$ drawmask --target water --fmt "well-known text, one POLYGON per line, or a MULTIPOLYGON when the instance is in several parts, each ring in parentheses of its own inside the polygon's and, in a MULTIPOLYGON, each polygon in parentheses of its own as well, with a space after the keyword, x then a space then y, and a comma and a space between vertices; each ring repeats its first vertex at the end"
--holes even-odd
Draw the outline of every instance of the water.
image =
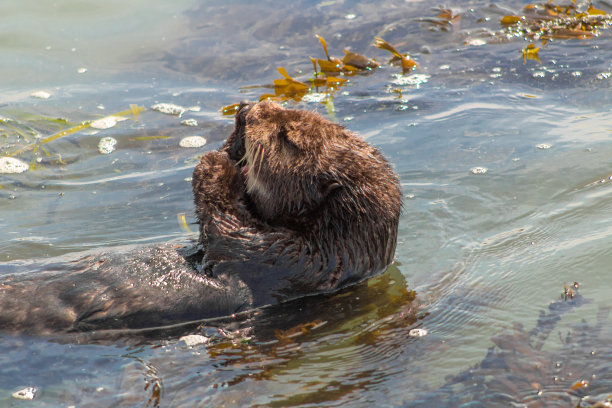
MULTIPOLYGON (((0 115, 34 142, 33 129, 42 139, 70 126, 50 119, 62 118, 74 125, 138 107, 170 102, 189 109, 180 118, 149 110, 105 130, 83 129, 16 156, 35 167, 26 173, 0 175, 0 261, 19 261, 129 243, 194 239, 176 218, 184 213, 190 230, 195 231, 189 176, 201 153, 219 147, 232 128, 232 120, 218 113, 221 107, 271 91, 251 86, 271 84, 281 66, 296 79, 306 80, 312 68, 309 58, 325 56, 314 33, 326 38, 331 55, 341 57, 346 46, 384 63, 378 71, 358 75, 334 94, 332 115, 316 96, 291 106, 316 110, 358 132, 387 155, 400 175, 405 199, 398 240, 396 264, 380 278, 333 296, 311 298, 261 312, 248 321, 185 327, 141 337, 56 339, 3 335, 0 350, 0 403, 4 406, 372 406, 455 406, 472 401, 470 406, 588 406, 612 391, 610 276, 612 233, 611 94, 612 29, 602 29, 596 39, 553 40, 539 50, 540 63, 522 57, 527 40, 494 35, 502 15, 519 13, 526 2, 510 0, 500 3, 460 0, 447 5, 460 17, 442 31, 428 2, 293 2, 279 6, 277 2, 106 2, 99 4, 62 0, 51 3, 6 1, 0 7, 4 19, 0 32, 3 62, 0 68, 0 115), (379 35, 417 60, 416 76, 399 76, 399 68, 385 64, 390 55, 369 45, 379 35), (564 285, 579 281, 581 298, 559 301, 564 285), (186 136, 202 136, 208 141, 203 148, 181 148, 178 143, 186 136), (118 140, 113 153, 100 155, 97 144, 106 136, 118 140), (34 401, 17 400, 11 393, 34 386, 34 401), (204 336, 201 344, 189 345, 179 338, 190 333, 204 336), (547 311, 552 301, 571 306, 561 312, 547 311), (568 389, 579 380, 589 381, 589 388, 568 389), (37 90, 50 93, 48 100, 29 96, 37 90), (414 328, 427 329, 427 335, 414 338, 414 328), (542 312, 561 318, 537 321, 542 312), (181 125, 185 119, 196 119, 197 127, 181 125), (485 174, 472 174, 475 167, 487 168, 485 174)), ((3 153, 29 143, 7 130, 0 140, 3 153)), ((612 12, 610 5, 601 1, 594 6, 612 12)))

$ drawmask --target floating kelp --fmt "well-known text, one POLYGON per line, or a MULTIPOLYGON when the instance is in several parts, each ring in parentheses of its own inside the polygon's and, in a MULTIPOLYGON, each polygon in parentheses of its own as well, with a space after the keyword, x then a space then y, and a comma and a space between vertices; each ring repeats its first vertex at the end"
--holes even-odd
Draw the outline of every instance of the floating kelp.
MULTIPOLYGON (((510 13, 497 17, 501 28, 494 31, 485 28, 468 31, 463 44, 470 46, 478 46, 490 43, 505 42, 519 39, 523 39, 534 43, 538 41, 543 45, 552 40, 563 39, 592 39, 598 36, 602 30, 612 27, 612 14, 597 8, 590 2, 578 2, 574 0, 567 4, 558 4, 552 0, 546 2, 527 4, 520 12, 510 13)), ((461 16, 448 9, 442 7, 434 9, 438 14, 434 17, 427 17, 416 20, 431 25, 432 30, 450 31, 451 26, 456 31, 461 16)), ((538 52, 540 48, 533 44, 522 50, 524 64, 529 60, 540 61, 538 52)), ((495 17, 490 17, 498 7, 494 6, 487 10, 481 10, 485 15, 476 22, 485 23, 490 20, 495 21, 495 17)), ((474 10, 464 13, 467 17, 474 14, 474 10)))
POLYGON ((522 51, 523 57, 523 61, 525 64, 527 59, 536 60, 540 64, 540 60, 538 54, 540 48, 539 47, 535 47, 535 44, 531 43, 522 51))
POLYGON ((552 39, 588 39, 596 37, 599 29, 609 28, 612 24, 612 16, 604 11, 596 8, 590 3, 587 8, 577 6, 575 1, 567 5, 558 5, 549 0, 545 3, 525 5, 522 13, 514 15, 506 15, 501 18, 500 23, 505 26, 504 32, 509 35, 534 40, 541 40, 545 42, 552 39))
POLYGON ((433 29, 438 29, 444 31, 449 31, 457 28, 461 20, 461 14, 456 14, 450 9, 442 7, 438 7, 433 9, 433 10, 438 12, 437 16, 432 18, 421 18, 416 21, 432 24, 433 29))
MULTIPOLYGON (((322 72, 341 72, 350 73, 362 70, 369 70, 377 68, 380 66, 377 62, 362 55, 346 49, 342 51, 346 54, 341 59, 330 57, 327 48, 327 44, 324 38, 318 35, 315 35, 321 43, 325 54, 328 60, 316 59, 311 58, 313 64, 317 62, 322 72)), ((315 73, 317 72, 316 65, 315 66, 315 73)))
POLYGON ((277 69, 283 78, 281 79, 276 79, 273 81, 275 94, 271 95, 265 94, 260 97, 260 100, 267 99, 273 99, 276 97, 286 100, 292 99, 299 101, 309 90, 309 86, 302 82, 293 79, 282 66, 277 69))
POLYGON ((414 70, 418 65, 408 54, 402 54, 394 47, 381 38, 377 37, 376 36, 374 44, 377 48, 383 49, 390 52, 393 56, 388 63, 395 64, 399 63, 402 68, 403 73, 405 74, 414 70))
MULTIPOLYGON (((330 110, 331 95, 349 80, 340 76, 354 75, 359 72, 373 70, 380 66, 376 61, 344 48, 345 56, 341 59, 330 56, 327 47, 327 43, 322 36, 316 35, 322 46, 326 59, 310 58, 313 68, 313 77, 303 81, 295 79, 289 75, 284 67, 277 68, 282 78, 273 80, 273 84, 261 87, 273 88, 274 93, 266 93, 259 96, 260 101, 266 99, 278 101, 286 101, 290 100, 301 101, 308 95, 324 93, 327 97, 321 98, 314 98, 326 104, 326 109, 330 110)), ((227 116, 236 114, 239 103, 221 107, 222 114, 227 116)))

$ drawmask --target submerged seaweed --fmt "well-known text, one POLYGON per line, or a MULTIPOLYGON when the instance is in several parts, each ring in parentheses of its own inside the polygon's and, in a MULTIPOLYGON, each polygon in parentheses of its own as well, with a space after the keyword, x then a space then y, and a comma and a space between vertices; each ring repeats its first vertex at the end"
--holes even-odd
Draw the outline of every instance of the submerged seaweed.
POLYGON ((577 282, 573 286, 565 287, 560 300, 551 303, 546 312, 542 311, 535 327, 527 332, 520 322, 493 336, 491 340, 493 344, 482 361, 462 372, 446 379, 446 384, 433 392, 424 392, 418 404, 408 404, 412 406, 423 404, 427 406, 461 406, 465 404, 476 407, 518 406, 533 407, 561 407, 612 406, 612 371, 607 363, 610 353, 605 328, 609 326, 610 307, 600 307, 595 324, 590 324, 584 320, 571 326, 571 330, 563 336, 559 333, 561 344, 559 349, 549 351, 545 347, 562 316, 587 302, 578 292, 577 282))
MULTIPOLYGON (((41 162, 41 156, 56 157, 56 162, 63 165, 62 152, 48 148, 47 144, 67 136, 90 128, 99 129, 111 128, 121 121, 126 120, 130 117, 134 120, 138 120, 139 114, 146 109, 136 105, 130 105, 130 109, 97 119, 85 121, 77 124, 62 118, 56 118, 20 112, 15 113, 13 118, 0 118, 0 134, 3 138, 0 148, 0 156, 10 158, 21 156, 31 151, 31 156, 23 160, 29 160, 29 170, 35 169, 37 164, 41 162)), ((113 150, 105 148, 99 153, 109 153, 113 150)))

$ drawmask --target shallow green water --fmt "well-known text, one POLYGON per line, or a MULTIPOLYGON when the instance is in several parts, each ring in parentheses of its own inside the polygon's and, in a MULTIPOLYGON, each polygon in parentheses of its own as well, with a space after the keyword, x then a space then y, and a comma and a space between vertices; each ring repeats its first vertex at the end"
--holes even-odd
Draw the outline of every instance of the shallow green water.
MULTIPOLYGON (((250 320, 222 325, 192 326, 146 339, 74 340, 3 336, 0 345, 0 406, 155 406, 159 395, 159 406, 372 406, 419 406, 424 400, 431 406, 454 406, 474 400, 471 406, 521 406, 554 397, 542 406, 575 406, 584 395, 599 400, 612 391, 612 361, 610 308, 612 249, 612 113, 610 28, 589 40, 554 40, 539 50, 540 63, 522 58, 525 39, 491 40, 490 32, 500 30, 500 16, 520 11, 525 2, 456 1, 448 5, 462 18, 446 31, 428 22, 436 13, 429 2, 410 1, 360 2, 240 2, 83 2, 64 0, 51 3, 7 1, 1 4, 0 116, 34 141, 31 129, 44 138, 70 126, 48 120, 61 117, 74 124, 130 109, 130 103, 149 110, 105 130, 84 129, 17 156, 35 168, 22 174, 0 174, 0 261, 21 261, 128 243, 192 239, 196 235, 183 230, 176 217, 184 212, 188 223, 194 222, 189 177, 200 154, 219 146, 232 129, 232 119, 219 114, 220 107, 245 99, 255 100, 270 89, 250 87, 272 83, 280 65, 297 79, 305 80, 312 69, 309 57, 324 57, 315 33, 325 36, 331 55, 340 56, 346 46, 386 64, 375 72, 358 75, 334 94, 332 115, 322 103, 304 101, 288 105, 318 111, 356 131, 385 153, 400 175, 405 198, 395 266, 374 281, 330 297, 312 298, 262 312, 250 320), (586 302, 564 313, 559 322, 538 323, 538 316, 575 280, 586 302), (399 76, 399 68, 386 65, 389 54, 370 45, 378 35, 418 60, 417 76, 399 76), (536 326, 553 329, 541 348, 521 349, 526 340, 517 335, 501 345, 496 336, 520 322, 527 332, 536 326), (175 118, 149 109, 160 102, 198 108, 175 118), (499 364, 459 376, 494 350, 499 364), (182 148, 178 141, 194 134, 208 139, 204 148, 182 148), (478 376, 508 380, 497 387, 469 388, 478 376), (116 151, 100 155, 97 145, 103 136, 117 139, 116 151), (17 400, 10 394, 29 386, 37 389, 34 402, 17 400), (209 342, 188 346, 180 336, 202 334, 209 342), (565 392, 577 380, 590 381, 587 391, 565 392), (37 90, 50 93, 48 100, 29 96, 37 90), (297 337, 281 332, 304 326, 297 337), (196 119, 197 127, 181 125, 182 119, 196 119), (427 335, 414 338, 414 328, 427 329, 427 335), (474 167, 486 167, 486 174, 472 174, 474 167), (568 330, 588 337, 566 337, 568 330), (583 318, 591 326, 575 328, 583 318)), ((2 154, 29 143, 7 130, 0 140, 2 154)), ((595 6, 612 12, 605 2, 595 6)))

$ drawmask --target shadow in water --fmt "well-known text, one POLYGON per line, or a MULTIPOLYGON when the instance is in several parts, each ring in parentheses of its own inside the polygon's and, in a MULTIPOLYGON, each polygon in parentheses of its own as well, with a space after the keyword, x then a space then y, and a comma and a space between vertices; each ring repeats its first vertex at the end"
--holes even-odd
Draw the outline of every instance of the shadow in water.
POLYGON ((129 344, 134 353, 125 356, 139 361, 140 373, 130 372, 132 380, 121 385, 145 381, 147 389, 140 388, 135 396, 133 386, 118 390, 115 405, 131 403, 137 399, 153 406, 170 406, 211 404, 215 406, 289 406, 338 400, 383 381, 388 375, 384 365, 393 360, 416 339, 414 329, 424 314, 415 292, 408 289, 400 270, 394 265, 380 276, 330 295, 312 296, 228 318, 139 332, 90 333, 75 339, 80 342, 107 342, 111 339, 129 344), (279 392, 275 387, 289 380, 291 392, 279 392), (190 344, 188 338, 201 340, 198 344, 190 344), (156 372, 156 381, 150 382, 151 372, 156 372), (294 380, 297 372, 301 380, 294 380))

